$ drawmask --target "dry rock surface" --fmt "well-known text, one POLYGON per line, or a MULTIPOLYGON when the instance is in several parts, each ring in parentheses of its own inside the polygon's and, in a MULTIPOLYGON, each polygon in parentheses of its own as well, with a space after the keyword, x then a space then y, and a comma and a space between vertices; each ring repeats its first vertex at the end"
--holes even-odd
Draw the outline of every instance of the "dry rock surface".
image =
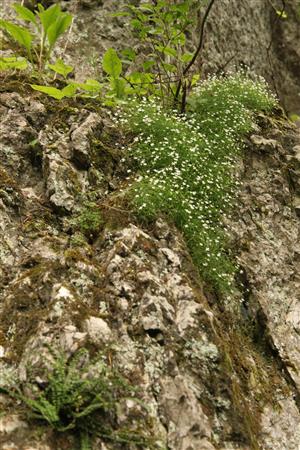
MULTIPOLYGON (((60 348, 69 356, 86 345, 98 350, 114 345, 114 363, 124 375, 138 386, 150 415, 149 432, 156 434, 159 447, 174 450, 253 449, 251 448, 298 450, 300 441, 299 384, 299 269, 299 221, 295 200, 299 194, 299 140, 295 131, 281 119, 269 119, 262 116, 256 134, 251 136, 240 168, 243 184, 237 205, 238 217, 227 224, 244 272, 241 292, 227 304, 220 305, 217 298, 202 285, 181 237, 173 227, 160 219, 149 229, 142 229, 129 215, 109 202, 126 182, 119 143, 122 137, 105 111, 93 111, 69 102, 67 115, 63 107, 59 112, 54 101, 46 102, 38 95, 27 97, 19 93, 5 92, 0 95, 0 106, 3 117, 2 127, 0 204, 1 232, 0 273, 1 383, 13 378, 26 387, 33 369, 38 373, 34 381, 40 385, 47 382, 40 369, 51 370, 47 356, 48 348, 60 348), (82 225, 82 214, 92 202, 102 214, 101 223, 89 233, 82 225)), ((56 433, 49 427, 37 428, 6 395, 1 396, 0 448, 26 450, 74 448, 74 436, 56 433)), ((120 448, 98 438, 94 448, 120 448)), ((119 422, 123 420, 127 410, 120 413, 119 422)))
MULTIPOLYGON (((158 450, 300 450, 300 262, 299 231, 300 203, 300 134, 279 115, 268 118, 261 115, 255 134, 249 137, 239 168, 241 188, 236 204, 236 213, 226 224, 241 268, 239 289, 224 303, 201 282, 181 236, 173 226, 161 218, 145 228, 122 206, 122 191, 128 181, 122 161, 124 137, 107 112, 94 104, 67 100, 58 107, 56 102, 20 87, 3 83, 0 96, 1 132, 0 163, 0 386, 16 380, 25 391, 29 381, 39 387, 47 385, 47 374, 52 371, 48 348, 60 349, 70 357, 83 347, 95 352, 111 349, 110 362, 139 390, 141 403, 148 407, 143 429, 155 438, 158 450)), ((297 22, 278 20, 269 1, 221 1, 217 3, 209 22, 204 61, 205 72, 245 63, 272 82, 290 112, 299 112, 299 55, 297 22)), ((63 2, 64 7, 76 12, 76 20, 69 39, 67 60, 76 64, 78 78, 98 74, 98 57, 108 46, 125 44, 125 19, 108 16, 120 2, 80 0, 75 2, 63 2), (94 61, 94 74, 87 71, 94 61)), ((27 417, 19 402, 0 393, 0 448, 4 450, 75 450, 78 438, 72 432, 60 433, 27 417)), ((97 436, 92 450, 136 450, 141 447, 133 443, 119 444, 97 436)), ((130 399, 114 420, 120 425, 134 413, 141 414, 130 399)), ((289 17, 294 17, 296 3, 292 1, 286 3, 289 17)), ((3 7, 6 11, 12 2, 8 0, 3 7)))

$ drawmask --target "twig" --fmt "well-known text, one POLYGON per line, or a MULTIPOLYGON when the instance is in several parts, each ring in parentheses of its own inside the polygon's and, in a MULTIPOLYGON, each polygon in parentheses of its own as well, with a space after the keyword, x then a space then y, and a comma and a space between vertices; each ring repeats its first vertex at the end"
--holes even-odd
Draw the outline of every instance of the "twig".
POLYGON ((174 99, 174 104, 178 103, 178 99, 182 85, 182 79, 188 72, 195 62, 199 54, 203 47, 204 41, 204 36, 205 26, 211 10, 213 5, 215 2, 215 0, 210 0, 208 7, 207 7, 202 20, 201 22, 199 42, 195 52, 191 60, 183 70, 181 79, 179 81, 176 91, 174 99))
POLYGON ((202 49, 204 42, 204 36, 205 26, 211 10, 213 5, 215 2, 215 0, 210 0, 210 2, 206 10, 201 23, 200 36, 199 43, 197 48, 192 59, 191 60, 183 71, 183 75, 185 75, 189 70, 195 62, 199 54, 202 49))

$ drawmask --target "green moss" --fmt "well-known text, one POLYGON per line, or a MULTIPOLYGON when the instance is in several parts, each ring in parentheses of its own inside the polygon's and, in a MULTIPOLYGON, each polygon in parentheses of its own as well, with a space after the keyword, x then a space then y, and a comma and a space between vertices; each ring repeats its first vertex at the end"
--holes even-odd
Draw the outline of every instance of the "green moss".
POLYGON ((0 189, 11 188, 16 188, 17 186, 15 181, 7 172, 4 167, 0 165, 0 189))
POLYGON ((11 359, 19 360, 24 350, 26 343, 31 336, 35 334, 39 323, 45 318, 45 314, 50 310, 50 301, 53 283, 53 279, 61 272, 62 266, 57 262, 33 262, 35 266, 25 271, 15 284, 12 289, 10 297, 6 299, 3 305, 0 316, 0 326, 6 339, 10 340, 11 359), (28 277, 28 283, 22 282, 28 277), (44 277, 51 272, 51 277, 44 277), (42 290, 42 295, 39 294, 42 290))
POLYGON ((281 391, 283 395, 287 395, 287 388, 282 377, 279 365, 263 351, 239 325, 236 318, 232 317, 226 313, 218 325, 218 340, 217 344, 222 350, 221 372, 227 377, 228 391, 232 406, 230 413, 231 417, 230 422, 234 431, 233 439, 244 440, 254 450, 260 450, 261 413, 266 405, 272 405, 273 409, 277 407, 277 400, 274 396, 274 388, 281 391))
POLYGON ((75 232, 79 232, 88 238, 94 238, 101 230, 103 226, 103 220, 99 206, 93 202, 85 202, 79 214, 74 217, 70 220, 70 224, 75 232))

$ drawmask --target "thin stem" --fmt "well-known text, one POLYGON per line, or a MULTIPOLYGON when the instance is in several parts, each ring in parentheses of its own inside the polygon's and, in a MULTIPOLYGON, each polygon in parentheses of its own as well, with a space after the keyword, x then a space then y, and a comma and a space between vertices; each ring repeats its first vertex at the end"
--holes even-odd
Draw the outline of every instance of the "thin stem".
POLYGON ((201 23, 200 36, 198 46, 191 60, 183 71, 183 75, 185 75, 190 69, 195 62, 199 54, 202 49, 204 41, 204 36, 205 26, 211 10, 213 5, 215 2, 215 0, 210 0, 210 2, 206 10, 201 23))
POLYGON ((203 18, 201 22, 200 33, 199 42, 197 47, 191 60, 183 70, 182 76, 178 83, 174 99, 174 104, 175 106, 178 102, 179 95, 182 87, 183 78, 188 72, 195 62, 199 54, 203 47, 205 26, 211 10, 213 5, 215 2, 215 0, 210 0, 209 4, 204 14, 203 18))

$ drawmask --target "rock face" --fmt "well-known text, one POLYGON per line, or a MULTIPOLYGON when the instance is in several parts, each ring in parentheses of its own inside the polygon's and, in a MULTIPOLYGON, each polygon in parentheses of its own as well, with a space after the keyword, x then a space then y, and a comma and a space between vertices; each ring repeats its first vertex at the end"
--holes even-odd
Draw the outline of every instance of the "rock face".
POLYGON ((251 316, 255 313, 272 342, 274 349, 285 363, 286 370, 299 391, 300 385, 299 371, 300 341, 299 324, 300 314, 300 271, 299 256, 300 252, 299 221, 297 205, 299 200, 299 177, 295 177, 299 163, 297 157, 299 150, 299 138, 295 138, 289 131, 283 133, 271 128, 266 138, 253 135, 250 139, 254 145, 253 152, 249 152, 244 163, 244 189, 239 200, 239 214, 241 219, 234 224, 238 245, 241 249, 239 259, 247 274, 248 295, 244 306, 251 316), (291 149, 290 154, 286 154, 284 150, 288 144, 291 149))
MULTIPOLYGON (((204 289, 191 262, 184 243, 176 230, 161 219, 150 229, 143 229, 112 201, 127 180, 122 165, 122 136, 105 111, 92 110, 71 100, 58 112, 55 102, 36 95, 27 96, 21 93, 5 92, 0 97, 3 119, 0 161, 1 181, 0 199, 1 229, 0 341, 1 381, 16 379, 26 388, 33 371, 50 370, 46 344, 71 355, 84 345, 100 350, 109 344, 115 347, 114 363, 128 379, 134 379, 148 408, 149 432, 155 431, 158 448, 177 450, 250 449, 254 448, 298 450, 300 441, 299 384, 299 315, 298 306, 299 218, 295 206, 299 193, 299 136, 281 117, 271 119, 261 116, 256 133, 250 137, 239 171, 243 183, 237 205, 237 217, 227 224, 243 270, 241 292, 221 306, 218 299, 204 289), (95 224, 94 217, 100 211, 102 219, 95 224)), ((38 433, 33 433, 32 426, 6 396, 1 396, 1 404, 4 412, 0 422, 0 448, 29 449, 57 449, 58 444, 67 449, 74 447, 73 435, 56 433, 48 426, 38 433)), ((119 444, 110 444, 99 439, 94 442, 95 448, 117 449, 119 444)), ((40 385, 46 382, 41 374, 32 381, 40 385)), ((123 411, 118 418, 120 424, 127 413, 123 411)), ((136 444, 129 444, 125 448, 134 449, 136 444)))
MULTIPOLYGON (((174 450, 300 450, 300 282, 299 278, 300 134, 279 115, 269 118, 261 115, 255 134, 249 137, 238 169, 242 185, 236 204, 236 214, 226 224, 241 267, 240 290, 224 303, 201 283, 182 238, 175 228, 160 218, 150 227, 142 227, 122 205, 122 190, 128 182, 122 162, 124 139, 110 115, 92 102, 66 100, 59 109, 56 102, 5 80, 0 96, 1 129, 0 174, 0 385, 17 380, 25 390, 29 382, 41 387, 48 381, 42 376, 49 371, 49 348, 59 348, 70 356, 83 346, 98 351, 112 347, 112 364, 139 389, 142 403, 148 407, 143 428, 156 438, 156 448, 174 450)), ((288 110, 299 113, 299 62, 298 33, 295 1, 286 2, 288 20, 279 19, 269 1, 220 1, 214 7, 209 23, 203 59, 205 72, 244 63, 272 81, 288 110)), ((78 76, 89 75, 90 62, 109 46, 124 44, 125 19, 107 16, 115 7, 114 2, 80 0, 75 3, 63 2, 64 7, 76 10, 76 19, 68 44, 71 62, 75 60, 78 76)), ((26 418, 17 402, 0 394, 0 449, 41 450, 74 449, 77 437, 71 432, 61 433, 26 418)), ((93 449, 109 450, 147 448, 131 443, 119 444, 97 437, 93 449)), ((129 400, 123 410, 119 409, 115 421, 121 425, 136 407, 129 400)))

